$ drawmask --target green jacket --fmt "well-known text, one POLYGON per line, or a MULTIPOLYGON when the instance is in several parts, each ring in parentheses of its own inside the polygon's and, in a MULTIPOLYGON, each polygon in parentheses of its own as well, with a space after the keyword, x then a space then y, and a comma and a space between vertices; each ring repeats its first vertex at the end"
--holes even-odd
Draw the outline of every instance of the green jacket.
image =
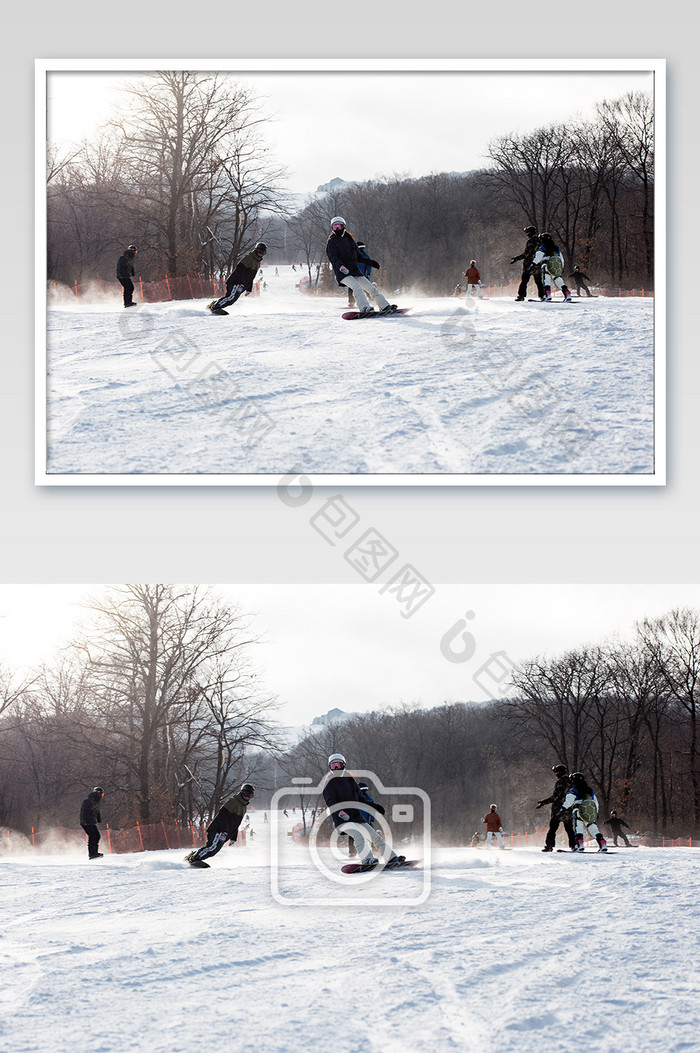
POLYGON ((236 840, 240 823, 247 811, 247 804, 239 792, 224 803, 208 828, 208 832, 226 832, 232 841, 236 840))

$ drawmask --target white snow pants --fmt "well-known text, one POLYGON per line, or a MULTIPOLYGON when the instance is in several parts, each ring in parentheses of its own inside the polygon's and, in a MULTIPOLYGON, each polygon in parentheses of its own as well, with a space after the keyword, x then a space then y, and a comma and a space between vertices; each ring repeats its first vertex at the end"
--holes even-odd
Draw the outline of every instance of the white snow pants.
MULTIPOLYGON (((384 837, 380 830, 373 827, 366 823, 359 823, 347 822, 342 827, 342 833, 348 834, 353 839, 360 862, 364 862, 373 857, 372 849, 374 848, 379 856, 384 859, 387 848, 384 837)), ((390 847, 388 858, 393 858, 396 854, 390 847)))
POLYGON ((504 847, 503 842, 503 837, 501 832, 488 831, 486 837, 486 845, 488 846, 492 844, 494 840, 497 840, 498 845, 499 849, 504 847))
POLYGON ((468 284, 467 289, 467 295, 476 295, 481 297, 482 293, 482 288, 480 284, 468 284))
POLYGON ((575 827, 575 833, 584 837, 588 834, 596 839, 600 832, 595 822, 593 822, 587 825, 580 816, 577 810, 574 811, 575 827))
POLYGON ((366 276, 362 276, 356 277, 348 275, 341 282, 342 285, 352 290, 358 309, 362 310, 368 307, 369 303, 367 298, 366 293, 375 300, 380 309, 389 305, 386 299, 366 276))

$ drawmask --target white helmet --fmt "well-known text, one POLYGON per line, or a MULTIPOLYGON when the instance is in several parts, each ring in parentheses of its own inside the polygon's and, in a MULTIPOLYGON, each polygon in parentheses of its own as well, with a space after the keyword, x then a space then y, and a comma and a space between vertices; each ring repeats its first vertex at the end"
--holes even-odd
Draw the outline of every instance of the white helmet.
POLYGON ((331 218, 331 224, 330 224, 332 232, 344 233, 346 227, 346 223, 343 217, 338 216, 331 218))
POLYGON ((472 260, 474 259, 470 260, 470 265, 476 265, 476 260, 472 260))
POLYGON ((335 753, 328 757, 328 766, 331 771, 343 771, 346 766, 346 761, 343 755, 335 753))

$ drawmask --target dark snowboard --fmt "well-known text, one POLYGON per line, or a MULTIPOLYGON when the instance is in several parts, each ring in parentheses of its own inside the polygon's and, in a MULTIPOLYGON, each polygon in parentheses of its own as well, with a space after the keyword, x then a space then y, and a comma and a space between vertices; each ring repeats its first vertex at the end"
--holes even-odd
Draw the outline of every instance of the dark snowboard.
POLYGON ((370 314, 362 315, 358 310, 347 311, 342 314, 342 318, 346 320, 377 318, 385 318, 405 314, 412 308, 400 308, 386 315, 378 311, 374 311, 370 314))
POLYGON ((359 873, 373 871, 390 871, 408 869, 413 869, 420 864, 421 860, 405 860, 400 866, 388 867, 379 863, 373 865, 367 866, 360 864, 346 864, 341 868, 341 872, 346 874, 359 873))
POLYGON ((598 855, 602 856, 616 854, 614 850, 607 850, 603 852, 589 850, 585 850, 582 852, 573 852, 569 849, 556 849, 557 853, 563 853, 576 856, 587 854, 588 856, 598 855))
POLYGON ((541 300, 537 298, 530 298, 526 301, 530 303, 555 304, 561 305, 565 304, 569 305, 574 303, 576 301, 570 300, 541 300))

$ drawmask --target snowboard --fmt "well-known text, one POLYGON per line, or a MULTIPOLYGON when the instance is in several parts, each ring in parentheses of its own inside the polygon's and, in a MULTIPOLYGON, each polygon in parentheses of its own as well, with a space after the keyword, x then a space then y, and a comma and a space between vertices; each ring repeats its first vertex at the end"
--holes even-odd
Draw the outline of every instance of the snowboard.
POLYGON ((365 319, 382 317, 383 318, 406 314, 411 308, 400 308, 390 314, 384 315, 378 311, 374 311, 370 314, 362 315, 357 310, 347 311, 342 314, 342 318, 346 320, 352 320, 361 318, 365 319))
POLYGON ((211 301, 207 306, 207 307, 211 314, 218 315, 228 315, 228 312, 222 308, 214 308, 213 305, 216 301, 211 301))
POLYGON ((597 855, 602 856, 616 854, 614 850, 607 850, 604 852, 583 850, 583 852, 573 852, 569 849, 556 849, 557 853, 563 853, 576 856, 586 854, 590 856, 597 855))
POLYGON ((571 301, 563 300, 550 300, 548 301, 537 298, 528 298, 527 302, 532 303, 538 303, 557 304, 561 305, 566 304, 572 304, 576 301, 570 300, 571 301))
POLYGON ((193 851, 186 856, 185 860, 191 867, 196 868, 210 868, 210 865, 203 861, 199 860, 196 861, 191 858, 196 853, 193 851))
POLYGON ((421 860, 405 860, 400 866, 392 867, 388 867, 379 863, 372 865, 366 866, 362 864, 346 864, 341 868, 341 872, 346 874, 359 873, 374 871, 390 871, 408 869, 413 869, 420 864, 421 860))

